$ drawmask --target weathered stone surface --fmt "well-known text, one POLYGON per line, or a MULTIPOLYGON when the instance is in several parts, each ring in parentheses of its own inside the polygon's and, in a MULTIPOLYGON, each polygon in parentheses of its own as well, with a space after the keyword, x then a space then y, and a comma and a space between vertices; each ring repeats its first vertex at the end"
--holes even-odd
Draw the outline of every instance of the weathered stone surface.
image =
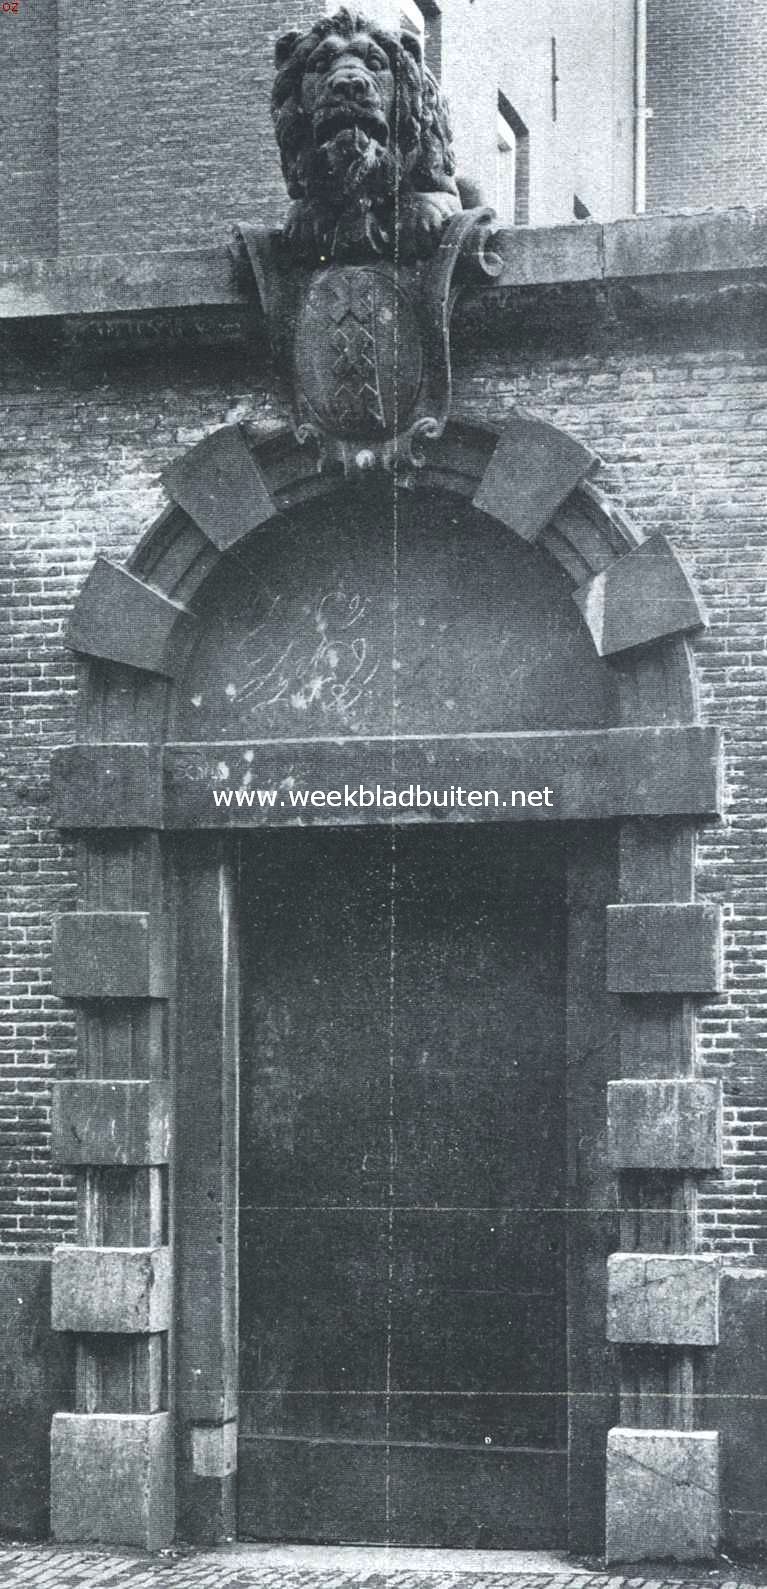
POLYGON ((0 318, 95 314, 129 310, 154 312, 171 307, 235 304, 243 298, 237 286, 232 258, 225 246, 214 248, 183 249, 148 253, 82 255, 72 254, 55 258, 6 258, 0 261, 0 318))
MULTIPOLYGON (((503 262, 497 287, 516 287, 580 281, 613 280, 659 274, 669 276, 765 268, 765 212, 737 208, 696 214, 650 215, 611 223, 531 228, 500 228, 492 243, 503 262)), ((47 258, 8 258, 0 261, 0 318, 93 314, 244 303, 246 296, 226 245, 216 247, 172 250, 149 253, 70 255, 47 258)))
POLYGON ((54 1250, 52 1278, 52 1320, 54 1329, 86 1333, 148 1334, 168 1330, 170 1319, 171 1273, 168 1248, 109 1248, 61 1246, 54 1250))
POLYGON ((82 830, 90 828, 160 828, 162 824, 162 790, 159 751, 148 745, 119 745, 104 746, 76 745, 63 748, 54 753, 51 760, 51 778, 56 821, 61 827, 82 830))
POLYGON ((719 1538, 718 1434, 613 1428, 608 1435, 607 1474, 607 1528, 606 1555, 609 1563, 670 1559, 678 1562, 709 1559, 716 1554, 719 1538))
POLYGON ((171 677, 180 671, 183 660, 183 642, 189 635, 194 620, 182 606, 149 587, 125 570, 99 556, 81 590, 70 621, 67 643, 72 650, 171 677))
POLYGON ((105 1081, 75 1081, 54 1082, 52 1101, 52 1156, 55 1163, 75 1165, 158 1165, 167 1162, 170 1138, 170 1115, 168 1089, 164 1082, 143 1080, 105 1081))
POLYGON ((168 468, 163 475, 163 482, 168 492, 219 549, 226 550, 247 533, 272 518, 276 510, 264 479, 239 427, 234 424, 215 431, 168 468))
POLYGON ((694 213, 644 215, 614 222, 604 227, 604 275, 609 278, 688 274, 737 268, 763 268, 767 254, 767 211, 743 208, 694 213))
POLYGON ((718 1168, 722 1161, 722 1083, 717 1081, 682 1080, 678 1081, 653 1080, 639 1081, 628 1080, 610 1083, 608 1089, 608 1149, 610 1162, 615 1169, 701 1170, 718 1168))
POLYGON ((499 281, 501 285, 528 286, 549 283, 599 281, 603 274, 603 246, 604 228, 595 222, 576 225, 502 228, 493 236, 493 247, 503 263, 499 281))
POLYGON ((518 411, 507 423, 474 499, 474 505, 506 525, 526 541, 532 541, 549 522, 553 515, 588 472, 594 461, 593 453, 572 438, 546 422, 518 411))
POLYGON ((712 1346, 717 1344, 719 1333, 719 1257, 711 1255, 690 1256, 669 1254, 613 1253, 608 1260, 607 1338, 615 1343, 687 1346, 712 1346))
POLYGON ((237 1471, 237 1439, 238 1427, 236 1421, 230 1421, 220 1425, 193 1427, 191 1432, 192 1446, 192 1469, 196 1477, 223 1479, 237 1471))
MULTIPOLYGON (((337 791, 349 786, 404 790, 419 785, 427 789, 495 790, 499 805, 452 807, 445 814, 450 821, 576 820, 627 815, 711 814, 719 808, 719 745, 717 730, 695 727, 670 727, 563 734, 510 734, 402 739, 393 743, 390 737, 304 741, 168 746, 163 756, 165 828, 257 827, 271 825, 391 822, 391 809, 373 806, 292 804, 285 790, 337 791), (215 804, 213 790, 242 788, 256 765, 261 790, 274 789, 274 805, 215 804), (551 799, 519 800, 519 792, 542 791, 548 785, 551 799)), ((398 821, 425 819, 413 800, 413 807, 399 809, 398 821)))
POLYGON ((657 534, 617 560, 574 593, 574 599, 582 612, 600 656, 607 656, 650 643, 662 637, 699 628, 706 622, 699 600, 677 555, 663 535, 657 534))
POLYGON ((707 1390, 701 1411, 700 1423, 719 1431, 721 1447, 721 1493, 723 1542, 725 1546, 744 1551, 763 1551, 767 1543, 767 1311, 767 1270, 723 1268, 720 1290, 720 1345, 710 1359, 707 1390))
POLYGON ((54 988, 61 998, 165 997, 167 992, 167 923, 144 912, 80 912, 59 916, 54 923, 54 988))
POLYGON ((607 976, 609 991, 627 994, 655 993, 706 994, 719 992, 723 988, 721 907, 709 904, 666 904, 612 905, 607 910, 607 976))
POLYGON ((7 1256, 0 1261, 0 1334, 3 1343, 2 1370, 3 1404, 0 1425, 0 1534, 45 1539, 49 1524, 49 1435, 51 1418, 56 1408, 68 1405, 73 1379, 73 1354, 71 1341, 53 1332, 50 1321, 51 1267, 50 1258, 19 1258, 7 1256))
POLYGON ((152 1552, 170 1544, 174 1536, 173 1461, 170 1419, 168 1412, 148 1415, 112 1414, 77 1415, 62 1413, 53 1418, 51 1433, 51 1528, 54 1538, 62 1543, 94 1541, 116 1545, 136 1545, 152 1552))
MULTIPOLYGON (((177 1011, 177 1044, 185 1059, 179 1073, 176 1101, 176 1129, 185 1146, 175 1169, 176 1220, 175 1224, 176 1416, 186 1429, 221 1428, 237 1419, 239 1344, 237 1311, 238 1227, 230 1191, 237 1184, 238 1112, 237 1054, 239 1025, 234 860, 218 840, 189 839, 179 877, 178 918, 179 1001, 177 1011)), ((184 1443, 177 1470, 178 1524, 183 1539, 223 1538, 237 1529, 234 1474, 203 1476, 194 1470, 191 1443, 184 1443)))

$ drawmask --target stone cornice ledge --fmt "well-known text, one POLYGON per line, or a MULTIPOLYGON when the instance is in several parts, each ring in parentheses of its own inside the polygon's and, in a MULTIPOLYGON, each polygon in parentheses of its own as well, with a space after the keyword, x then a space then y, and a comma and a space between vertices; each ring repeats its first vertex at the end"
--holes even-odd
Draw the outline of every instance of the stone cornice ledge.
MULTIPOLYGON (((767 209, 738 208, 635 217, 602 225, 591 222, 545 228, 511 228, 500 231, 495 245, 503 260, 502 274, 492 285, 509 289, 571 283, 619 282, 653 277, 706 276, 718 273, 767 271, 767 209)), ((212 306, 244 306, 248 300, 229 251, 224 243, 217 247, 129 254, 63 255, 54 258, 24 257, 0 259, 0 319, 103 314, 212 306)))

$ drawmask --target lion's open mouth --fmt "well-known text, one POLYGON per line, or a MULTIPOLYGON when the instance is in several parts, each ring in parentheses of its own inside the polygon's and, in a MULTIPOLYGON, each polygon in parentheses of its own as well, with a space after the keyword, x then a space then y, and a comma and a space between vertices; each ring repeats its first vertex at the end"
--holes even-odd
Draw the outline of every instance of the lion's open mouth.
POLYGON ((316 145, 322 147, 332 142, 343 133, 363 133, 366 138, 386 147, 389 140, 389 129, 386 121, 382 116, 371 110, 366 110, 359 106, 336 106, 320 114, 315 121, 314 134, 316 145))

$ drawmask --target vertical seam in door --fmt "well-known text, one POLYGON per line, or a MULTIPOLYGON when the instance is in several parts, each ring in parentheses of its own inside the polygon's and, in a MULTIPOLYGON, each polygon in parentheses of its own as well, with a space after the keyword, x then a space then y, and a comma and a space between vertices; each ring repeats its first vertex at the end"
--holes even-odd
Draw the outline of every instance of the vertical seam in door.
MULTIPOLYGON (((394 1179, 396 1149, 395 1126, 395 1014, 397 831, 394 812, 391 814, 391 859, 389 901, 389 1035, 388 1106, 387 1268, 386 1362, 385 1381, 385 1544, 388 1549, 391 1542, 391 1383, 394 1256, 394 1179)), ((399 436, 399 295, 397 290, 400 266, 399 249, 400 203, 399 170, 395 179, 394 206, 394 335, 393 350, 394 430, 395 444, 392 468, 392 666, 391 693, 391 768, 392 786, 396 787, 398 596, 398 489, 399 459, 396 440, 399 436)), ((400 84, 398 73, 395 77, 395 120, 397 143, 399 147, 400 84)))

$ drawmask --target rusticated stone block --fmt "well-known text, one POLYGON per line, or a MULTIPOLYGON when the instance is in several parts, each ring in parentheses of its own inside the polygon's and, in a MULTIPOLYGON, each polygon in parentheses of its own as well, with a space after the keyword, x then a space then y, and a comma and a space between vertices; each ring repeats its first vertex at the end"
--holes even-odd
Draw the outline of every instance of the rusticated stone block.
POLYGON ((51 760, 51 778, 57 824, 70 829, 162 828, 162 783, 159 750, 146 744, 83 745, 68 746, 55 752, 51 760))
POLYGON ((168 1088, 164 1082, 141 1080, 121 1081, 64 1081, 54 1083, 52 1105, 52 1154, 54 1162, 72 1165, 159 1165, 167 1162, 170 1134, 168 1088))
POLYGON ((720 906, 692 903, 660 904, 610 905, 607 910, 607 984, 610 991, 625 994, 711 994, 722 990, 722 944, 721 911, 720 906))
POLYGON ((720 1082, 691 1080, 626 1080, 610 1083, 608 1087, 608 1148, 610 1163, 616 1169, 707 1170, 719 1167, 722 1161, 722 1087, 720 1082))
POLYGON ((693 1561, 711 1559, 717 1552, 719 1537, 719 1484, 718 1435, 712 1432, 683 1432, 613 1428, 608 1435, 607 1466, 607 1563, 655 1560, 693 1561))
POLYGON ((662 637, 701 628, 706 620, 691 582, 678 557, 663 535, 657 534, 618 559, 573 594, 583 615, 600 656, 607 656, 650 643, 662 637))
POLYGON ((62 998, 166 997, 167 992, 167 927, 164 919, 151 916, 145 912, 80 912, 59 916, 54 922, 54 990, 62 998))
POLYGON ((192 1446, 192 1466, 194 1474, 199 1477, 224 1479, 237 1471, 237 1448, 238 1426, 236 1421, 230 1421, 220 1425, 193 1427, 191 1432, 192 1446))
POLYGON ((149 587, 130 573, 102 558, 98 558, 79 596, 70 622, 67 643, 72 650, 170 677, 176 676, 183 664, 183 643, 195 621, 185 608, 149 587))
POLYGON ((54 1329, 85 1333, 149 1334, 168 1330, 170 1320, 170 1264, 168 1248, 114 1248, 78 1247, 65 1245, 54 1249, 52 1277, 52 1321, 54 1329))
POLYGON ((168 492, 219 550, 226 550, 246 534, 272 518, 276 510, 261 472, 238 426, 222 427, 205 438, 164 472, 163 481, 168 492))
POLYGON ((557 510, 589 471, 594 461, 593 454, 580 443, 546 422, 519 411, 507 423, 474 499, 474 505, 506 525, 524 540, 532 541, 549 522, 557 510))
POLYGON ((173 1452, 169 1414, 101 1414, 79 1415, 63 1413, 54 1416, 51 1433, 51 1528, 54 1538, 63 1543, 92 1541, 115 1545, 133 1545, 153 1552, 170 1544, 174 1536, 173 1452))
POLYGON ((647 1344, 681 1346, 715 1346, 719 1337, 719 1259, 715 1256, 691 1256, 662 1254, 616 1253, 608 1259, 608 1295, 607 1334, 610 1341, 625 1344, 647 1344))

